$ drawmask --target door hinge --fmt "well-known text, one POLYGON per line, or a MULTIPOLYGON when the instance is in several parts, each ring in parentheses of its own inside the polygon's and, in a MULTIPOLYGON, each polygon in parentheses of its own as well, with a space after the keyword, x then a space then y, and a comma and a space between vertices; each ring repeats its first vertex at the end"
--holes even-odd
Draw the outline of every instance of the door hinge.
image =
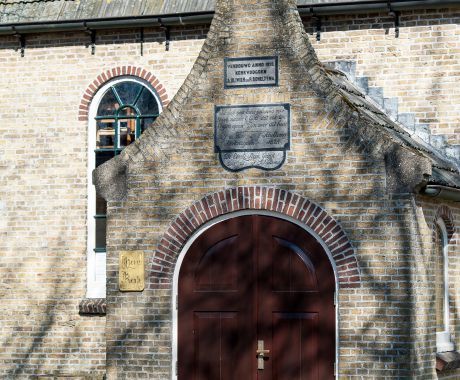
POLYGON ((178 310, 178 294, 177 296, 176 294, 175 303, 176 310, 178 310))

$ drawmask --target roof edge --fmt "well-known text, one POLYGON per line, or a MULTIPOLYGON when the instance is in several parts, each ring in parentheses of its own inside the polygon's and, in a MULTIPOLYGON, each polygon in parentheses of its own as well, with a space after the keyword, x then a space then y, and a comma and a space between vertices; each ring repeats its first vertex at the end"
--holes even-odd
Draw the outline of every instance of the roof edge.
POLYGON ((439 185, 428 185, 420 191, 420 194, 428 196, 434 198, 438 198, 452 201, 456 202, 460 202, 460 189, 458 188, 451 187, 439 185))
MULTIPOLYGON (((115 29, 135 27, 190 25, 210 24, 214 15, 214 10, 186 12, 118 17, 59 20, 6 23, 0 23, 0 35, 8 35, 36 33, 75 31, 82 31, 94 29, 115 29)), ((313 16, 369 12, 390 11, 419 8, 437 8, 450 5, 460 5, 460 0, 392 0, 390 9, 388 0, 365 0, 361 1, 345 1, 321 3, 309 3, 297 5, 300 16, 315 15, 313 16)))

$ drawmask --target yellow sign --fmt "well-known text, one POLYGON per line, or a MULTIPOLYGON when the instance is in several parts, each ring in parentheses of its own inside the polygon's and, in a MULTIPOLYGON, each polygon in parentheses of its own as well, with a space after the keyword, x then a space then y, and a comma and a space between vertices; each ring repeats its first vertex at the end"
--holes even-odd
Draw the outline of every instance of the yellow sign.
POLYGON ((121 251, 119 258, 119 291, 144 291, 144 251, 121 251))

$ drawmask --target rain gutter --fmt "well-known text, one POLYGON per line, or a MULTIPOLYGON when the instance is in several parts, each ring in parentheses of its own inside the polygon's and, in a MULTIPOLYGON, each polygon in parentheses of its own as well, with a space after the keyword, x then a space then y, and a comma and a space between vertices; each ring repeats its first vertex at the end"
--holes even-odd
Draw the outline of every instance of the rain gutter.
POLYGON ((434 185, 428 185, 421 190, 420 194, 435 198, 439 198, 441 199, 448 200, 456 202, 460 202, 460 189, 456 188, 446 187, 448 186, 434 185))
MULTIPOLYGON (((0 35, 20 35, 33 33, 54 32, 79 31, 147 27, 164 27, 182 25, 191 25, 210 24, 215 11, 205 11, 203 12, 193 12, 160 15, 117 17, 98 19, 66 20, 56 21, 44 21, 21 23, 0 24, 0 35)), ((343 1, 331 3, 310 3, 299 5, 298 9, 301 16, 312 15, 352 14, 365 12, 394 11, 418 8, 431 8, 460 4, 460 0, 364 0, 362 1, 343 1)))
POLYGON ((368 12, 395 11, 422 8, 437 8, 456 4, 460 5, 460 0, 365 0, 363 1, 346 1, 328 2, 317 4, 311 4, 299 5, 298 9, 301 16, 309 14, 322 15, 345 14, 352 14, 368 12))
POLYGON ((0 24, 0 35, 28 34, 33 33, 76 31, 101 30, 128 28, 153 27, 161 27, 187 25, 209 24, 212 20, 214 12, 206 12, 166 15, 117 17, 98 19, 67 20, 57 21, 43 21, 26 23, 0 24))

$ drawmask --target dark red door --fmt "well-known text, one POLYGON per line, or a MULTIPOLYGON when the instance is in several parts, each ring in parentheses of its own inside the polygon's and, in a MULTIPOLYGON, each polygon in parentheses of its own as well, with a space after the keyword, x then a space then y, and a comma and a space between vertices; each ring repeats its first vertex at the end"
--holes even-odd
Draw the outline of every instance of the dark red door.
POLYGON ((325 252, 315 239, 295 224, 277 218, 265 216, 242 216, 219 223, 207 230, 191 246, 183 261, 179 276, 178 323, 178 376, 180 380, 240 380, 295 380, 312 379, 325 380, 334 378, 335 344, 334 274, 325 252), (265 352, 263 360, 256 352, 263 344, 265 352))

